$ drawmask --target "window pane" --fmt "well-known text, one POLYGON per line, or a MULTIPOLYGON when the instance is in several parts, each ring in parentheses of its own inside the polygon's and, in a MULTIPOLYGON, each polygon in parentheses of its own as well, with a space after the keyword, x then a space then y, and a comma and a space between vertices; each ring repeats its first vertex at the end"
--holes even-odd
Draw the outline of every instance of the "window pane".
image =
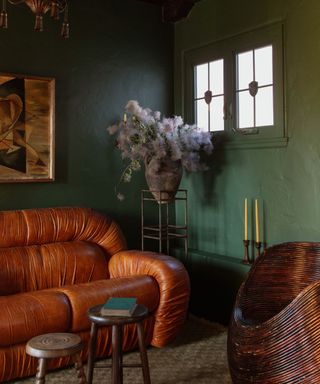
POLYGON ((211 61, 209 65, 210 77, 210 90, 212 91, 213 95, 222 94, 224 93, 224 83, 223 78, 224 74, 223 67, 223 59, 219 60, 217 60, 212 62, 211 61))
POLYGON ((238 92, 238 128, 245 128, 254 127, 254 99, 249 93, 249 91, 238 92))
POLYGON ((196 123, 198 127, 206 131, 208 130, 208 106, 203 98, 202 100, 198 100, 194 103, 196 103, 196 123))
POLYGON ((269 85, 273 83, 273 63, 272 46, 269 46, 261 48, 255 50, 255 80, 258 81, 259 86, 264 85, 269 85))
POLYGON ((267 87, 259 89, 257 94, 256 97, 256 126, 264 126, 273 125, 274 121, 273 114, 273 86, 269 86, 271 87, 267 87))
POLYGON ((248 89, 248 86, 251 81, 253 81, 253 51, 249 51, 237 55, 237 90, 242 89, 248 89))
POLYGON ((210 105, 210 131, 223 131, 224 129, 223 109, 224 105, 224 98, 225 97, 222 96, 218 97, 214 97, 210 105))
POLYGON ((205 64, 199 65, 195 67, 195 74, 196 90, 195 88, 196 94, 196 98, 199 98, 204 97, 204 93, 207 91, 209 86, 208 81, 208 65, 207 63, 205 64))

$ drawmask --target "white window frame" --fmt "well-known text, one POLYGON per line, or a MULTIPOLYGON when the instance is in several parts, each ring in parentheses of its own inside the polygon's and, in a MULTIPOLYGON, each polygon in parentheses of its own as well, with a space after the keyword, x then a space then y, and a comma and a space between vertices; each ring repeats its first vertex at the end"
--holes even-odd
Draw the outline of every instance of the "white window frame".
POLYGON ((187 121, 195 121, 195 116, 193 100, 194 100, 194 69, 196 65, 210 62, 215 60, 224 59, 224 72, 225 82, 224 86, 225 98, 225 126, 224 131, 212 132, 213 136, 221 136, 225 138, 227 147, 265 147, 286 146, 288 138, 285 121, 284 69, 284 22, 278 22, 263 27, 221 40, 191 50, 184 53, 184 116, 187 121), (236 92, 236 54, 262 47, 272 45, 273 49, 273 70, 274 92, 274 123, 272 126, 237 129, 236 92))

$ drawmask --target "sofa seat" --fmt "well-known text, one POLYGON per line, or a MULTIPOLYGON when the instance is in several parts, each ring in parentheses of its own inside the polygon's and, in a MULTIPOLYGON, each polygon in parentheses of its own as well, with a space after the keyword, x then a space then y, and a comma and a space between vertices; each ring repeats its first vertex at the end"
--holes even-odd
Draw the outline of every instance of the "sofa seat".
POLYGON ((26 342, 31 338, 42 333, 59 332, 65 332, 69 329, 71 320, 71 314, 69 301, 66 295, 55 290, 45 290, 41 291, 29 292, 7 296, 0 296, 0 347, 8 346, 19 343, 26 342))
POLYGON ((117 279, 99 280, 84 284, 70 285, 59 289, 59 292, 64 293, 70 302, 71 317, 70 332, 80 332, 89 329, 91 324, 87 316, 87 310, 91 307, 105 302, 108 297, 136 297, 138 302, 147 306, 150 313, 153 313, 159 304, 159 290, 158 285, 152 277, 144 275, 139 276, 127 277, 117 279))

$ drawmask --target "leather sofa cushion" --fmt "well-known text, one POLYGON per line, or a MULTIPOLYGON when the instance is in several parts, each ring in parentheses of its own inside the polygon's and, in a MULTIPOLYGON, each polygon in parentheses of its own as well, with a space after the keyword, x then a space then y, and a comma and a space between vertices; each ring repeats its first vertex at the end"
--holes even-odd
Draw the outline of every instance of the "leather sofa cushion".
POLYGON ((64 293, 70 300, 72 311, 72 317, 71 332, 79 332, 90 328, 90 322, 87 316, 87 310, 96 305, 104 303, 110 297, 136 297, 138 303, 145 305, 151 313, 158 307, 160 298, 159 293, 159 288, 156 280, 149 276, 145 275, 139 275, 132 277, 128 277, 90 282, 90 283, 74 285, 67 287, 60 288, 59 291, 64 293))
POLYGON ((63 293, 52 290, 45 290, 33 292, 25 293, 3 297, 0 297, 0 346, 2 347, 25 342, 36 335, 53 332, 65 332, 69 329, 70 321, 70 307, 68 299, 63 293))
POLYGON ((108 257, 122 250, 126 249, 126 242, 122 232, 119 227, 113 220, 108 217, 88 208, 76 207, 57 207, 55 208, 43 208, 12 211, 0 211, 0 247, 4 248, 20 246, 25 246, 56 243, 54 242, 86 241, 97 244, 103 248, 108 257))
POLYGON ((89 282, 90 281, 109 278, 108 266, 105 252, 96 244, 83 241, 73 241, 21 247, 5 248, 0 248, 0 262, 1 266, 0 275, 0 295, 6 295, 64 286, 65 285, 89 282))

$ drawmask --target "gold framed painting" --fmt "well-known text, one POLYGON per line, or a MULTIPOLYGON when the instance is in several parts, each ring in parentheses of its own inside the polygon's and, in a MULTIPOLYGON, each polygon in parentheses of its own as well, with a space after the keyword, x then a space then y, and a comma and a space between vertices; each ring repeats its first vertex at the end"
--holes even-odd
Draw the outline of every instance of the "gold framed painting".
POLYGON ((54 130, 55 96, 55 80, 51 78, 27 76, 21 75, 0 73, 0 183, 9 182, 41 182, 54 180, 54 130))

